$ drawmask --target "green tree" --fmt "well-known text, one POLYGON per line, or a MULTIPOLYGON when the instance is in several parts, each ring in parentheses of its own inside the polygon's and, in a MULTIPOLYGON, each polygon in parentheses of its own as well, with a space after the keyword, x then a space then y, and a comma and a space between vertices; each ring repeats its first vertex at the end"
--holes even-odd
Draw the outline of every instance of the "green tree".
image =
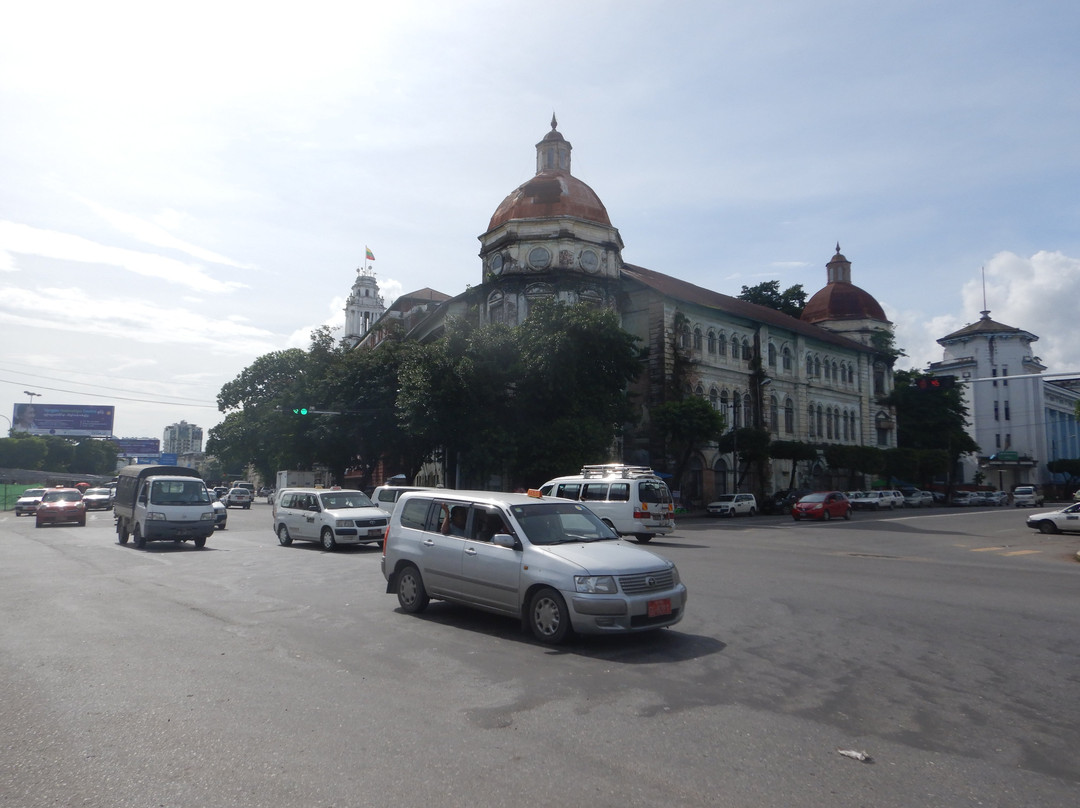
POLYGON ((676 459, 672 474, 674 489, 681 489, 683 477, 693 452, 698 446, 720 440, 725 426, 724 416, 706 400, 698 396, 691 395, 680 401, 669 401, 651 408, 650 417, 654 427, 664 437, 669 453, 676 459))
POLYGON ((774 280, 763 282, 752 287, 743 286, 738 298, 742 300, 775 309, 796 318, 800 317, 806 305, 806 293, 801 284, 794 285, 781 292, 779 281, 774 280))
POLYGON ((32 470, 43 470, 49 447, 44 439, 34 436, 23 435, 0 440, 0 465, 5 467, 32 470))
POLYGON ((880 402, 893 407, 897 416, 897 442, 899 448, 918 450, 918 484, 924 488, 931 482, 934 474, 941 473, 941 451, 945 451, 947 459, 946 470, 954 467, 962 455, 979 451, 979 447, 967 431, 967 410, 963 403, 960 389, 919 389, 916 381, 929 375, 914 369, 895 371, 893 391, 880 402))
POLYGON ((817 459, 819 450, 816 445, 801 441, 773 441, 770 445, 770 457, 777 459, 784 459, 792 461, 788 485, 789 490, 795 488, 797 470, 799 462, 811 462, 817 459))

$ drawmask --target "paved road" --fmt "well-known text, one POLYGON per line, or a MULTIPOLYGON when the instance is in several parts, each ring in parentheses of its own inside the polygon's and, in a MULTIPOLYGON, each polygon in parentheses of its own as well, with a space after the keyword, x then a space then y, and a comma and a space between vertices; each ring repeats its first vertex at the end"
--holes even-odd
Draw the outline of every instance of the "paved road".
POLYGON ((675 629, 637 637, 578 640, 559 650, 537 645, 511 621, 435 602, 422 617, 400 614, 379 573, 379 551, 369 547, 327 553, 314 546, 279 547, 270 529, 268 506, 258 503, 249 511, 229 510, 230 527, 199 549, 158 544, 143 552, 116 543, 108 515, 92 514, 89 526, 34 529, 30 519, 0 518, 0 806, 501 806, 539 802, 596 806, 1073 806, 1080 791, 1078 680, 1077 538, 1040 536, 1022 527, 1026 513, 1007 509, 858 515, 851 522, 797 523, 778 518, 684 521, 676 534, 649 545, 677 562, 691 593, 688 615, 675 629), (836 750, 866 751, 872 761, 859 763, 836 750))

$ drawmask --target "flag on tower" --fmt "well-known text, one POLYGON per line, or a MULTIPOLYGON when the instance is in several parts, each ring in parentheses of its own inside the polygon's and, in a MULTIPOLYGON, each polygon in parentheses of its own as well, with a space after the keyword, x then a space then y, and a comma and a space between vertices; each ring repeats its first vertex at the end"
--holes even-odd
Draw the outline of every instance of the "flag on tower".
POLYGON ((371 261, 376 260, 370 248, 366 247, 365 248, 366 255, 366 259, 371 261))

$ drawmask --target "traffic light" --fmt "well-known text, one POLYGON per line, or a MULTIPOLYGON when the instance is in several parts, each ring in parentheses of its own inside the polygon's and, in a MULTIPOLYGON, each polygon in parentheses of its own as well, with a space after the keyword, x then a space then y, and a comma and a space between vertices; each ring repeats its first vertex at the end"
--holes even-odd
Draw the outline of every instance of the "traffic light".
POLYGON ((956 382, 956 377, 952 375, 945 375, 941 376, 933 376, 921 377, 916 380, 916 387, 920 390, 928 390, 951 389, 955 388, 956 382))
POLYGON ((294 407, 292 411, 294 414, 303 415, 307 415, 309 411, 307 407, 294 407))

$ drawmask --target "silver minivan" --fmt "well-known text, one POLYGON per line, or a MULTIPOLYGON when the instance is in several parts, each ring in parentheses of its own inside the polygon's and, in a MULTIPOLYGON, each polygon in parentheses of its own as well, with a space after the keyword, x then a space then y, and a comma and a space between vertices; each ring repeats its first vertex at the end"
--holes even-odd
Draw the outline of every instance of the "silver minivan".
POLYGON ((388 522, 387 514, 375 506, 367 495, 358 490, 293 488, 277 491, 273 509, 273 527, 281 545, 288 546, 295 540, 318 542, 329 552, 341 544, 378 543, 382 541, 388 522))
POLYGON ((584 504, 540 495, 539 490, 521 494, 437 490, 403 493, 387 530, 381 567, 390 593, 396 594, 403 612, 422 612, 432 598, 452 601, 521 619, 539 641, 558 644, 572 631, 587 634, 639 632, 674 625, 683 617, 688 593, 673 562, 622 540, 584 504))

